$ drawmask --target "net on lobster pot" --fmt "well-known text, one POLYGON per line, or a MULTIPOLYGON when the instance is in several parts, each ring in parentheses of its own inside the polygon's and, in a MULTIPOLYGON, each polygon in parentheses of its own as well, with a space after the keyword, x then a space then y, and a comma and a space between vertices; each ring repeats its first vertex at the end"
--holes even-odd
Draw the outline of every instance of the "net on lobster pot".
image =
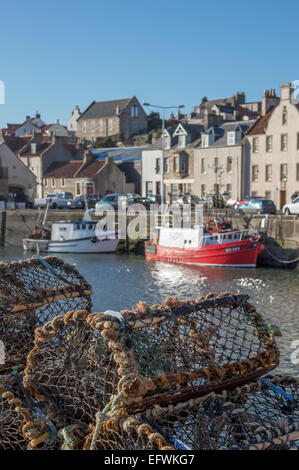
MULTIPOLYGON (((123 355, 118 357, 122 378, 119 388, 128 409, 133 413, 154 405, 178 401, 194 396, 203 395, 215 389, 239 385, 260 376, 277 366, 279 359, 279 353, 274 337, 277 332, 274 326, 268 328, 262 317, 248 301, 248 296, 224 293, 220 295, 212 294, 193 301, 182 302, 174 298, 169 298, 162 304, 151 307, 142 301, 131 311, 120 311, 124 326, 122 334, 111 338, 110 344, 123 349, 123 355)), ((120 330, 120 323, 115 318, 107 333, 120 330)))
POLYGON ((158 430, 167 442, 180 442, 184 449, 214 450, 237 449, 257 450, 276 449, 299 449, 299 381, 291 377, 275 376, 261 379, 230 391, 224 391, 220 394, 211 393, 204 397, 199 397, 180 403, 163 407, 156 406, 136 416, 139 420, 143 420, 151 424, 152 428, 158 430))
POLYGON ((77 424, 83 427, 92 423, 97 411, 105 406, 110 400, 112 395, 116 392, 119 378, 117 371, 118 365, 114 359, 113 351, 108 347, 109 339, 102 335, 102 330, 92 326, 97 314, 90 314, 86 311, 75 311, 57 317, 42 327, 37 329, 35 335, 35 346, 28 356, 23 383, 30 395, 41 402, 44 406, 53 411, 53 421, 58 429, 77 424))
POLYGON ((74 267, 55 257, 36 258, 30 259, 0 264, 0 339, 4 345, 5 361, 0 367, 0 372, 7 370, 15 365, 20 365, 25 363, 26 356, 33 347, 34 333, 35 328, 42 325, 55 317, 74 309, 83 309, 91 311, 91 288, 84 278, 74 267))

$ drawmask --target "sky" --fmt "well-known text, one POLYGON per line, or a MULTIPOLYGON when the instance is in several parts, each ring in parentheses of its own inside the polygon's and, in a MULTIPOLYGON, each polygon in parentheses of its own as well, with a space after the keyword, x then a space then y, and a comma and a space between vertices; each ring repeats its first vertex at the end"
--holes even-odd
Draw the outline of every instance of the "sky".
POLYGON ((74 106, 78 104, 82 111, 94 100, 99 101, 137 96, 138 100, 166 106, 185 105, 186 112, 190 112, 194 106, 199 104, 203 96, 213 99, 229 96, 238 91, 246 91, 247 102, 261 99, 264 89, 275 88, 278 93, 280 84, 299 79, 298 28, 299 4, 297 0, 276 1, 194 0, 65 0, 46 2, 34 0, 14 0, 14 2, 2 2, 0 12, 1 17, 0 36, 0 79, 5 85, 5 104, 0 104, 0 129, 8 123, 24 122, 26 115, 34 115, 37 110, 47 124, 59 120, 65 125, 74 106))

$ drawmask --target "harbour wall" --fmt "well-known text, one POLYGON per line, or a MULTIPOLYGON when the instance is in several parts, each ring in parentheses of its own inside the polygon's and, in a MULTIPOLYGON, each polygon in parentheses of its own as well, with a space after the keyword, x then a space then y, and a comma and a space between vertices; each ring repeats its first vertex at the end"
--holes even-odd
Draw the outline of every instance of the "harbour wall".
MULTIPOLYGON (((258 230, 265 233, 279 242, 285 247, 290 248, 299 249, 299 217, 293 216, 265 216, 257 215, 249 217, 236 214, 230 214, 229 219, 232 223, 233 228, 242 229, 258 230)), ((22 247, 22 238, 27 238, 33 230, 35 226, 42 222, 43 213, 36 210, 8 210, 6 211, 0 211, 0 244, 6 246, 13 246, 22 247)), ((80 219, 84 216, 84 211, 69 210, 71 211, 55 210, 50 210, 48 215, 46 228, 51 229, 51 224, 56 221, 66 220, 75 221, 80 219)), ((206 222, 211 219, 211 215, 206 214, 203 219, 206 222)), ((215 215, 224 218, 227 214, 220 213, 215 215)), ((135 217, 128 217, 128 224, 133 218, 135 217)))

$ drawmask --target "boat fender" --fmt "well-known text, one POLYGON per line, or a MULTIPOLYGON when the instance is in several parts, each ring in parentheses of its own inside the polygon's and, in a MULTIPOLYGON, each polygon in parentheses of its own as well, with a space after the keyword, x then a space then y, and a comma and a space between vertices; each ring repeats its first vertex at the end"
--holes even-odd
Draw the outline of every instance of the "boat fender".
POLYGON ((96 243, 97 241, 97 237, 92 237, 91 240, 92 243, 96 243))

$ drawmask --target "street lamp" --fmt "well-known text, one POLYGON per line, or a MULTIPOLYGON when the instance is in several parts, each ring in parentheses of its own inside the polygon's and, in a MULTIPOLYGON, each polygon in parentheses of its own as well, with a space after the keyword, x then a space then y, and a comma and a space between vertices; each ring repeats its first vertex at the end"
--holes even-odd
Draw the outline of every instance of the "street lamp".
POLYGON ((143 102, 143 106, 150 106, 148 107, 158 108, 163 110, 162 117, 162 145, 161 172, 161 204, 163 205, 165 201, 164 200, 164 149, 164 140, 165 120, 165 110, 168 109, 173 109, 175 108, 179 110, 185 107, 184 105, 167 106, 163 106, 151 104, 144 101, 143 102))

